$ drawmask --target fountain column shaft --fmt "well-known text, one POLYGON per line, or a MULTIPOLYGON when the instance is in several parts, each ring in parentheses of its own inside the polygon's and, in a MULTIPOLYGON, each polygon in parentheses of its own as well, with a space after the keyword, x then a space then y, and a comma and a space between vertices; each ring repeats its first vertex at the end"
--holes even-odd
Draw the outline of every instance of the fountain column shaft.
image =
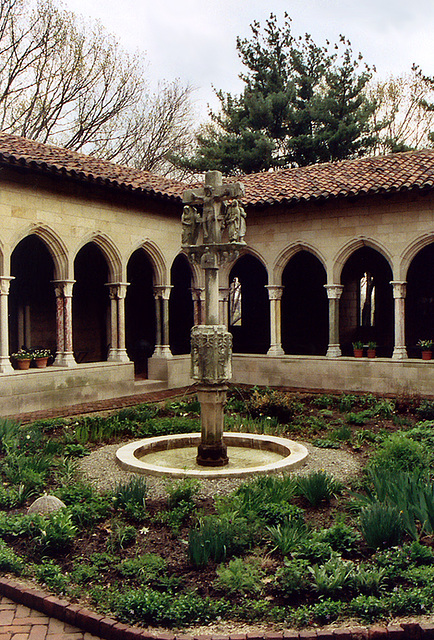
POLYGON ((218 267, 213 268, 205 268, 205 325, 219 325, 219 283, 218 267))

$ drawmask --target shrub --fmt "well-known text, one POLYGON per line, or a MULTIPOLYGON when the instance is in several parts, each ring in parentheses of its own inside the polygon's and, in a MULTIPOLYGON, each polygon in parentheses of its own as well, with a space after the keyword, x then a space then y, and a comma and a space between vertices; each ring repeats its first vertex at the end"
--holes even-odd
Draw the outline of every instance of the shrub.
POLYGON ((302 592, 308 588, 310 584, 308 568, 308 561, 304 559, 299 559, 291 560, 285 557, 284 562, 284 566, 278 569, 275 576, 275 584, 278 589, 282 591, 283 595, 289 596, 290 595, 302 592))
POLYGON ((264 574, 259 567, 258 561, 251 560, 245 561, 240 558, 235 558, 226 565, 220 565, 217 569, 217 578, 215 582, 216 587, 232 594, 259 593, 262 589, 261 579, 264 574))
POLYGON ((423 420, 434 420, 434 400, 422 400, 418 408, 416 408, 416 413, 419 418, 423 420))
POLYGON ((297 412, 300 410, 300 403, 289 394, 274 390, 266 389, 262 390, 256 389, 251 396, 247 404, 247 409, 254 417, 258 417, 264 415, 277 418, 282 423, 289 423, 297 412))
POLYGON ((385 439, 375 454, 371 457, 369 465, 372 467, 380 467, 391 472, 403 471, 426 470, 429 466, 429 457, 421 444, 402 434, 397 433, 392 435, 385 439))
POLYGON ((24 560, 19 556, 15 553, 13 549, 9 548, 3 540, 0 540, 0 570, 3 571, 12 573, 16 575, 21 575, 24 570, 26 565, 24 560))
POLYGON ((317 539, 321 541, 329 544, 334 551, 343 552, 349 552, 355 549, 360 540, 360 534, 352 527, 342 522, 339 521, 327 529, 323 529, 317 532, 317 539))
POLYGON ((371 623, 380 619, 387 613, 387 606, 383 599, 377 597, 372 595, 360 595, 351 600, 348 607, 348 611, 365 622, 371 623))
POLYGON ((44 559, 41 565, 33 565, 35 575, 39 582, 55 592, 60 594, 64 594, 68 593, 70 582, 69 576, 64 574, 59 566, 53 560, 44 559))
POLYGON ((170 483, 166 488, 168 493, 168 503, 169 509, 173 509, 183 503, 189 502, 194 504, 193 500, 194 496, 198 493, 200 484, 197 479, 184 479, 174 484, 170 483))
POLYGON ((321 470, 320 471, 312 472, 305 476, 298 476, 296 482, 296 492, 307 500, 312 506, 316 506, 323 500, 328 501, 342 491, 342 484, 325 471, 321 470))
POLYGON ((154 626, 159 625, 170 627, 183 625, 196 622, 206 623, 214 619, 218 616, 224 616, 230 605, 224 601, 212 600, 208 597, 203 598, 193 593, 177 595, 170 593, 161 593, 150 589, 142 590, 134 589, 118 596, 115 606, 115 614, 122 620, 128 623, 134 623, 145 624, 154 626))
POLYGON ((360 518, 360 527, 361 533, 368 547, 372 549, 376 549, 384 547, 391 547, 400 544, 403 536, 403 528, 401 516, 399 511, 396 507, 378 502, 366 507, 361 511, 360 518))

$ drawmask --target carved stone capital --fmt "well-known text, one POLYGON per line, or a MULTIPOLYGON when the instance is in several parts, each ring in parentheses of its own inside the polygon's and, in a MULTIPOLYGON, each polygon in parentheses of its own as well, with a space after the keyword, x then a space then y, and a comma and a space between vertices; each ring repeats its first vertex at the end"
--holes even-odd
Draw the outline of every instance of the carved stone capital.
POLYGON ((109 282, 105 286, 109 287, 109 295, 111 299, 124 299, 126 296, 127 288, 130 283, 120 282, 109 282))
POLYGON ((12 276, 0 276, 0 295, 1 295, 5 296, 9 294, 10 284, 10 282, 15 278, 12 276))
POLYGON ((335 284, 327 284, 323 286, 326 288, 327 294, 328 299, 340 299, 343 291, 344 286, 343 285, 335 284))
POLYGON ((406 297, 406 288, 407 282, 405 281, 390 281, 391 286, 392 284, 393 292, 393 298, 396 299, 401 299, 406 297))
POLYGON ((220 384, 231 378, 232 374, 231 364, 232 344, 232 336, 226 329, 225 325, 198 325, 191 328, 191 374, 194 379, 210 384, 220 384))
POLYGON ((173 287, 173 285, 156 285, 153 287, 154 293, 154 298, 157 299, 159 298, 167 300, 169 299, 171 290, 173 287))
POLYGON ((52 282, 54 286, 55 296, 58 298, 67 298, 67 297, 71 298, 73 295, 73 286, 76 280, 53 280, 52 282))
POLYGON ((268 291, 268 294, 269 300, 281 300, 283 294, 284 286, 280 285, 265 285, 265 287, 268 291))

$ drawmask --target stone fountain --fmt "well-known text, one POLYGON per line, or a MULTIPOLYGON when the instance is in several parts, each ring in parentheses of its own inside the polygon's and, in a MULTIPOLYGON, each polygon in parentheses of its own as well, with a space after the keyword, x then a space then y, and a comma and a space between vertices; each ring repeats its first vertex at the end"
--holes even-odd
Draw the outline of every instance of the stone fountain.
POLYGON ((222 264, 234 261, 245 244, 246 215, 238 200, 244 195, 243 185, 238 182, 223 184, 221 172, 211 171, 206 173, 204 187, 185 191, 183 195, 182 232, 182 247, 191 262, 198 264, 205 271, 205 324, 193 326, 191 333, 191 377, 198 381, 197 393, 201 408, 201 434, 192 434, 151 438, 126 445, 116 452, 117 463, 123 468, 138 473, 176 477, 189 476, 207 478, 243 476, 252 474, 269 473, 297 468, 308 454, 304 446, 286 439, 269 436, 223 432, 227 384, 232 376, 232 336, 223 325, 219 324, 219 269, 222 264), (227 448, 228 444, 243 451, 234 468, 230 468, 227 448), (195 468, 190 464, 195 460, 195 468))

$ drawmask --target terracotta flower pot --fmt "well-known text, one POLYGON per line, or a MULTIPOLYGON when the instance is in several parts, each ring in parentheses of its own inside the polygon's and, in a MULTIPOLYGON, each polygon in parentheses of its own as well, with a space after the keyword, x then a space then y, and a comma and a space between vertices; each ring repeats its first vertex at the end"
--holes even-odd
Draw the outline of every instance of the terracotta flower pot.
POLYGON ((431 360, 432 358, 432 351, 428 350, 423 350, 421 353, 423 361, 424 360, 431 360))
POLYGON ((48 357, 42 357, 34 359, 36 368, 45 368, 47 365, 48 361, 48 357))
POLYGON ((376 349, 367 349, 367 357, 370 358, 375 358, 376 356, 376 349))
POLYGON ((16 362, 16 368, 19 370, 25 370, 29 369, 31 361, 30 357, 29 359, 18 359, 14 362, 16 362))
POLYGON ((363 349, 353 349, 354 357, 359 358, 363 357, 363 349))

